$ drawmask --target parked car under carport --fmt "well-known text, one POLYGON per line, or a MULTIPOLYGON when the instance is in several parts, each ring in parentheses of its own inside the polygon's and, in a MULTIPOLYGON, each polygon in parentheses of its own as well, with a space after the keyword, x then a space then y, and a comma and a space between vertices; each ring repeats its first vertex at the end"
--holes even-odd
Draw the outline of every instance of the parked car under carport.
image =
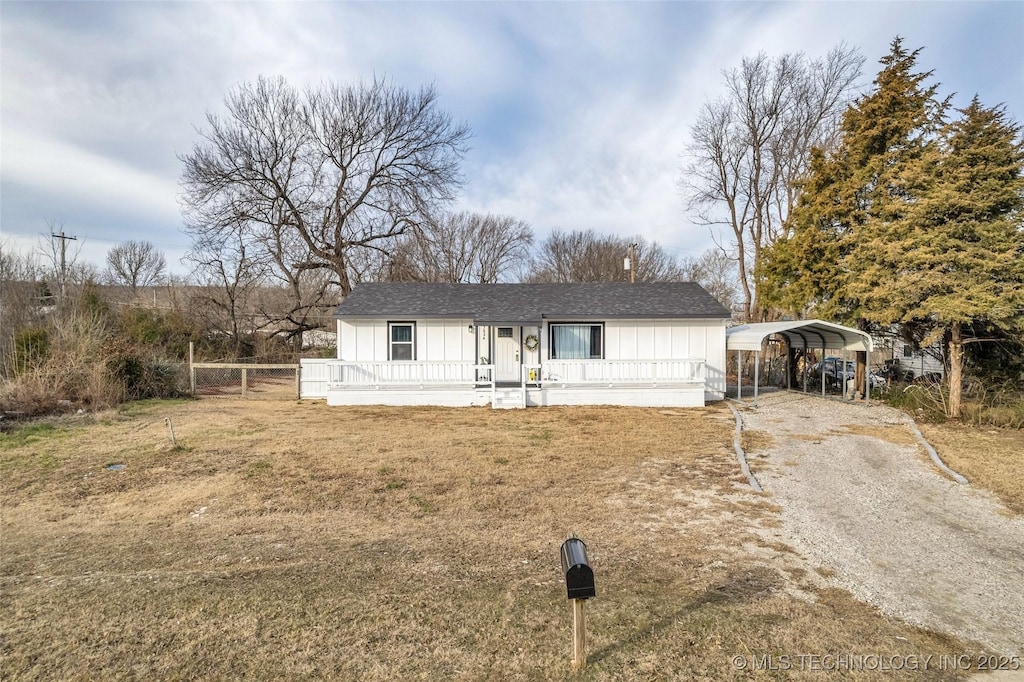
MULTIPOLYGON (((829 356, 811 366, 810 374, 813 379, 820 380, 822 375, 822 366, 824 365, 825 380, 827 387, 833 390, 843 391, 847 385, 847 382, 855 377, 856 362, 849 360, 843 361, 840 357, 829 356)), ((871 388, 884 389, 887 385, 886 379, 881 375, 875 372, 870 372, 869 379, 871 388)))

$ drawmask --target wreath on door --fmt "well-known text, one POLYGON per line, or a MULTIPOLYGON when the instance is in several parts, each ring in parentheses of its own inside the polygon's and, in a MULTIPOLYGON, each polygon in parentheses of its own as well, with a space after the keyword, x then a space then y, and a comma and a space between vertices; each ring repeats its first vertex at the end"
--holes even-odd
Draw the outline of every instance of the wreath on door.
POLYGON ((524 347, 528 350, 532 352, 537 350, 539 346, 539 340, 537 336, 532 333, 525 338, 524 343, 524 347))

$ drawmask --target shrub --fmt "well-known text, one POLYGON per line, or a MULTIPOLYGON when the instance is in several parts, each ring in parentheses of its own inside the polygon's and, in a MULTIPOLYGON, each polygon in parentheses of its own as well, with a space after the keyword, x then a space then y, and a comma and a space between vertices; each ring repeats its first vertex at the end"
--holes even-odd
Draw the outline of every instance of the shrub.
POLYGON ((195 325, 175 311, 158 311, 142 308, 126 308, 117 319, 115 333, 138 345, 154 347, 159 347, 161 354, 175 358, 182 359, 187 358, 189 341, 193 341, 199 338, 199 332, 195 325))
POLYGON ((134 345, 123 338, 118 338, 107 343, 102 350, 107 374, 111 385, 110 389, 115 392, 118 402, 151 398, 177 397, 182 394, 183 389, 178 366, 161 360, 151 349, 134 345))
POLYGON ((110 390, 100 358, 102 344, 107 332, 102 318, 94 314, 71 312, 63 316, 54 316, 46 333, 46 349, 43 355, 21 369, 13 380, 5 383, 0 393, 0 406, 5 410, 24 412, 30 415, 55 411, 77 404, 108 406, 116 403, 116 395, 110 390))
MULTIPOLYGON (((977 426, 992 426, 1019 429, 1024 428, 1024 391, 1017 385, 990 385, 975 378, 966 382, 962 404, 961 421, 977 426)), ((949 419, 949 395, 948 386, 934 383, 916 383, 908 385, 893 384, 881 397, 890 405, 902 409, 927 422, 940 423, 949 419)))
POLYGON ((44 327, 29 327, 19 331, 15 336, 13 347, 15 371, 19 373, 39 364, 47 354, 49 348, 50 336, 48 329, 44 327))
POLYGON ((946 421, 947 417, 948 396, 938 384, 927 383, 903 384, 892 383, 881 396, 883 400, 894 407, 901 409, 910 413, 914 416, 928 422, 939 423, 946 421))

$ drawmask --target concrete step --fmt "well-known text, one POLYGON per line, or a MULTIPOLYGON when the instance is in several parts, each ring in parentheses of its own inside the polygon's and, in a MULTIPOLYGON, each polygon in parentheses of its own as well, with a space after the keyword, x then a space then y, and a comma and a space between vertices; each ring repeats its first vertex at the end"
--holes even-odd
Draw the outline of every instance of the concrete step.
POLYGON ((522 393, 522 389, 497 389, 492 407, 493 409, 521 409, 523 406, 522 393))

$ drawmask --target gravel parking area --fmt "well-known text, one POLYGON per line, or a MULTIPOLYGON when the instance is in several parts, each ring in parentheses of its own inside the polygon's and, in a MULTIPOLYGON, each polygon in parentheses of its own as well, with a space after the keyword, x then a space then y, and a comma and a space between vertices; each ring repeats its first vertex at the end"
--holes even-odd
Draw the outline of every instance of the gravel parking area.
POLYGON ((937 470, 911 434, 907 415, 882 405, 867 406, 788 393, 762 395, 759 406, 742 409, 744 428, 770 434, 769 444, 748 454, 749 465, 765 490, 781 508, 783 538, 831 584, 847 589, 858 598, 908 622, 976 641, 1003 655, 1024 655, 1024 519, 1010 516, 992 495, 972 487, 959 485, 937 470))

